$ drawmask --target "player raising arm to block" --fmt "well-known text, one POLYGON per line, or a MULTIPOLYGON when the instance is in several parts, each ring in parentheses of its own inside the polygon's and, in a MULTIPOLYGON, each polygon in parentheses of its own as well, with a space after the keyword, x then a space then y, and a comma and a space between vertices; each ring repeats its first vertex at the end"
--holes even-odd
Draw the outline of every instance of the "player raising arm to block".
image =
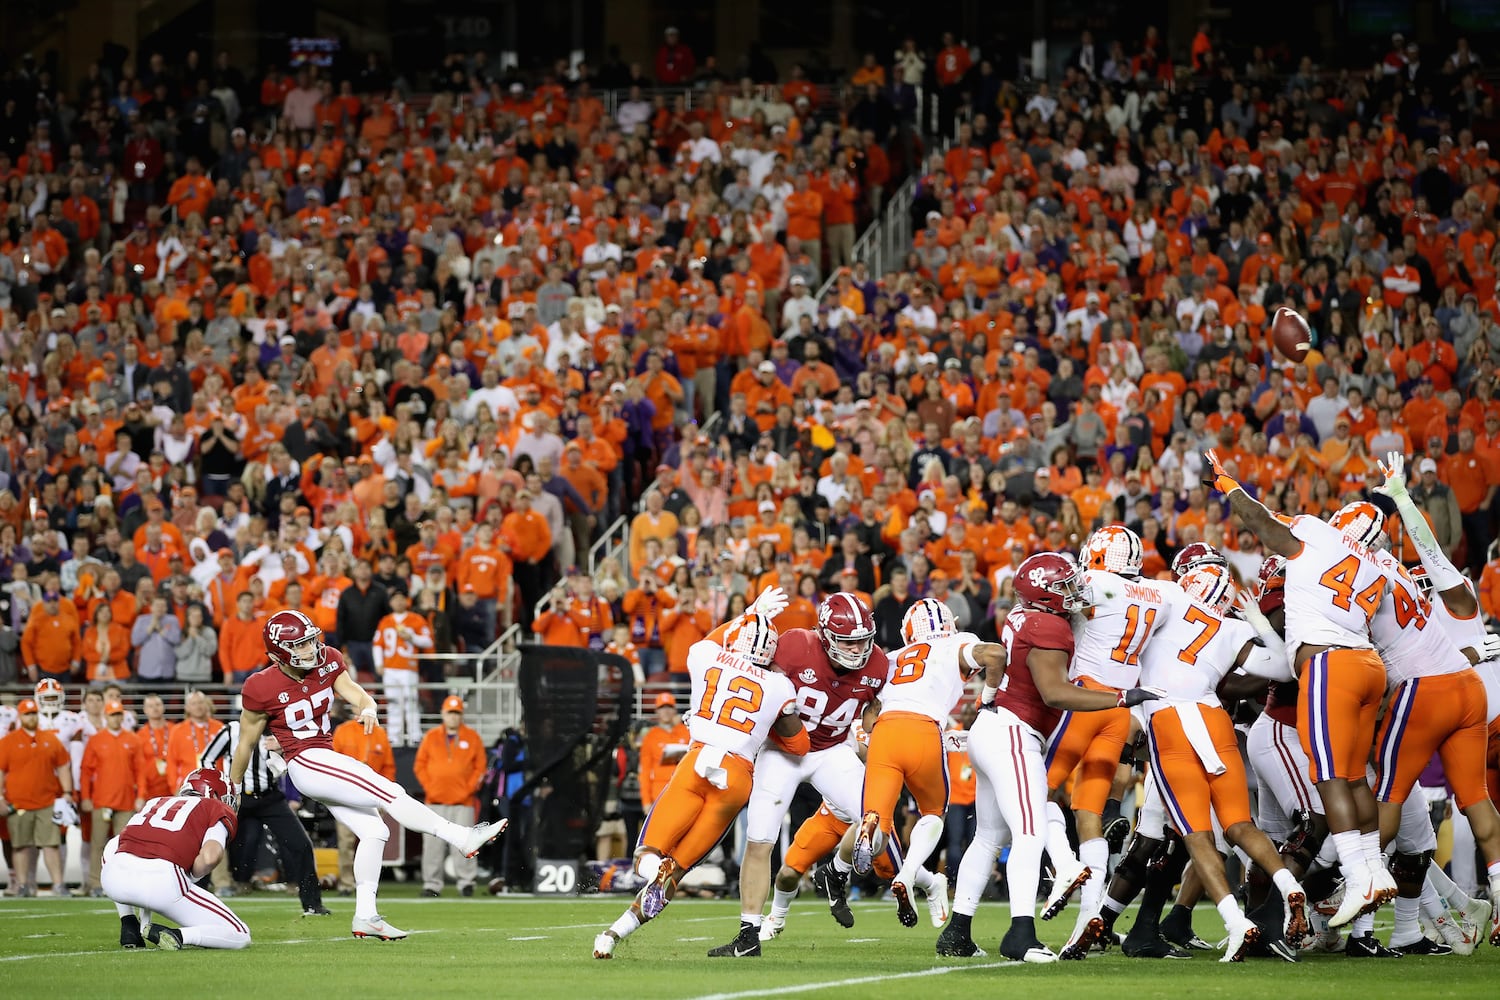
POLYGON ((1346 885, 1344 904, 1329 922, 1335 928, 1395 898, 1397 886, 1381 860, 1375 798, 1366 778, 1366 762, 1374 741, 1376 716, 1386 688, 1385 668, 1370 637, 1370 624, 1390 583, 1369 547, 1380 537, 1384 518, 1372 504, 1358 501, 1338 510, 1329 524, 1307 515, 1285 522, 1253 498, 1223 468, 1213 450, 1208 452, 1215 490, 1227 496, 1233 512, 1270 552, 1286 557, 1286 640, 1299 680, 1298 735, 1313 767, 1311 776, 1321 798, 1346 885))
MULTIPOLYGON (((768 739, 793 756, 805 755, 811 742, 797 711, 795 687, 787 677, 772 669, 779 636, 769 616, 750 611, 689 648, 688 665, 692 688, 691 744, 642 825, 635 857, 637 873, 648 882, 624 914, 594 939, 594 958, 611 959, 618 942, 658 915, 675 894, 680 879, 718 843, 750 799, 756 758, 768 739)), ((745 946, 759 948, 757 940, 745 946)))
POLYGON ((100 886, 117 907, 121 921, 121 946, 128 949, 145 947, 135 907, 166 916, 180 926, 173 928, 152 924, 148 940, 164 950, 179 950, 185 946, 238 950, 251 944, 250 930, 223 901, 194 884, 218 864, 237 827, 230 786, 219 771, 202 767, 189 773, 177 795, 151 799, 104 849, 100 886))
POLYGON ((352 705, 367 734, 377 724, 376 702, 348 673, 341 653, 322 644, 322 630, 300 611, 283 610, 268 618, 262 634, 271 665, 252 675, 243 686, 240 734, 229 776, 237 789, 249 764, 253 749, 268 725, 282 750, 293 782, 302 793, 321 802, 359 838, 354 861, 356 903, 351 932, 358 938, 399 939, 407 935, 377 914, 376 895, 388 829, 377 810, 381 810, 405 828, 438 837, 470 857, 506 829, 507 820, 466 828, 443 818, 363 763, 331 749, 330 710, 336 696, 352 705))

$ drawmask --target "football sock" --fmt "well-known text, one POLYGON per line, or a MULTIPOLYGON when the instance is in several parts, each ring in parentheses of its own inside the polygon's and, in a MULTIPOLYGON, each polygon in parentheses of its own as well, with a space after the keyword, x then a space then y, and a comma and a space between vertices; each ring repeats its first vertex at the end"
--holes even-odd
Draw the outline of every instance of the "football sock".
POLYGON ((1060 806, 1056 803, 1048 801, 1046 808, 1047 816, 1045 846, 1055 868, 1074 857, 1067 833, 1065 816, 1060 806))
POLYGON ((1426 883, 1445 905, 1457 908, 1461 908, 1469 902, 1469 898, 1448 875, 1441 866, 1435 863, 1429 866, 1426 876, 1426 883))
POLYGON ((659 855, 654 853, 643 853, 637 861, 637 873, 648 883, 654 881, 663 862, 663 858, 659 855))
MULTIPOLYGON (((1018 917, 1033 917, 1035 912, 1044 842, 1042 838, 1032 835, 1016 835, 1011 845, 1006 868, 1011 912, 1014 920, 1018 917)), ((986 860, 986 875, 991 862, 986 860)))
MULTIPOLYGON (((999 852, 999 845, 989 830, 977 834, 967 848, 959 865, 954 888, 953 914, 962 914, 967 919, 977 910, 977 906, 993 875, 994 864, 999 852)), ((1012 907, 1016 907, 1019 897, 1012 892, 1012 907)))
POLYGON ((773 918, 785 918, 789 911, 792 902, 798 894, 798 890, 783 890, 776 887, 773 891, 773 900, 770 913, 773 918))
MULTIPOLYGON (((1430 879, 1424 882, 1423 889, 1419 901, 1421 913, 1434 923, 1441 917, 1451 917, 1449 906, 1430 879)), ((1428 873, 1437 869, 1437 865, 1432 865, 1428 873)))
POLYGON ((926 893, 932 890, 934 885, 934 877, 933 873, 924 867, 918 867, 913 876, 913 886, 918 889, 926 893))
POLYGON ((627 937, 640 927, 642 923, 641 919, 633 909, 627 909, 608 929, 617 939, 622 940, 627 937))
POLYGON ((741 913, 741 924, 747 924, 758 929, 762 924, 762 914, 758 913, 753 914, 741 913))
POLYGON ((1374 920, 1374 915, 1371 913, 1359 916, 1354 919, 1351 930, 1352 934, 1357 937, 1361 937, 1373 934, 1374 920))
POLYGON ((949 927, 954 934, 960 934, 965 937, 971 937, 972 914, 954 911, 950 918, 949 927))
POLYGON ((247 947, 250 942, 250 935, 225 926, 185 926, 178 929, 184 944, 199 947, 236 950, 247 947))
POLYGON ((1301 886, 1290 870, 1283 868, 1272 875, 1272 881, 1284 899, 1291 893, 1303 891, 1301 886))
POLYGON ((833 857, 832 862, 834 871, 845 876, 849 875, 853 869, 852 862, 844 859, 840 853, 836 852, 833 857))
POLYGON ((1420 898, 1411 898, 1398 896, 1394 902, 1395 925, 1390 940, 1390 946, 1395 948, 1418 941, 1422 936, 1418 923, 1418 916, 1420 909, 1420 898))
POLYGON ((916 868, 926 861, 941 839, 943 832, 943 817, 936 815, 925 815, 918 820, 912 829, 906 855, 905 861, 897 875, 897 879, 904 884, 909 886, 913 884, 916 868))
POLYGON ((1110 798, 1106 802, 1102 818, 1103 823, 1107 825, 1121 816, 1121 802, 1117 799, 1110 798))
POLYGON ((1380 850, 1380 840, 1378 830, 1360 834, 1361 846, 1366 860, 1374 872, 1385 868, 1385 863, 1380 850))
POLYGON ((1228 894, 1217 902, 1216 907, 1225 924, 1227 929, 1246 919, 1232 894, 1228 894))
POLYGON ((1328 835, 1325 839, 1317 855, 1308 868, 1308 873, 1331 868, 1339 862, 1336 843, 1334 835, 1328 835))
POLYGON ((1367 867, 1367 858, 1363 849, 1360 832, 1356 830, 1332 834, 1329 838, 1334 844, 1338 860, 1345 871, 1346 875, 1367 867))
POLYGON ((355 850, 354 869, 356 892, 355 918, 360 919, 372 919, 377 913, 376 897, 382 868, 385 843, 383 839, 365 838, 360 840, 355 850))
POLYGON ((136 926, 139 927, 139 922, 132 905, 116 903, 117 914, 123 919, 130 918, 136 920, 136 926))
POLYGON ((383 807, 384 811, 401 826, 419 833, 435 835, 452 846, 461 846, 470 829, 443 818, 408 795, 403 794, 383 807))
POLYGON ((1094 914, 1105 891, 1109 853, 1107 841, 1103 837, 1090 839, 1081 843, 1079 849, 1079 861, 1092 869, 1093 874, 1080 890, 1080 914, 1094 914))

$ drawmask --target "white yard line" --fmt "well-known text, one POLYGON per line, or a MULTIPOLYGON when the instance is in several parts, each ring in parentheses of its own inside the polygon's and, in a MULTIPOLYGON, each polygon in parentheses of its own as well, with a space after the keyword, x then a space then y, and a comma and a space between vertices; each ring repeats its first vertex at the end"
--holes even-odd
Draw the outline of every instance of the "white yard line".
POLYGON ((728 993, 711 994, 698 997, 693 1000, 732 1000, 825 990, 912 979, 930 978, 963 971, 1013 968, 1020 968, 1025 963, 1006 961, 1002 962, 988 962, 962 966, 943 966, 925 970, 798 984, 784 984, 769 988, 728 993))

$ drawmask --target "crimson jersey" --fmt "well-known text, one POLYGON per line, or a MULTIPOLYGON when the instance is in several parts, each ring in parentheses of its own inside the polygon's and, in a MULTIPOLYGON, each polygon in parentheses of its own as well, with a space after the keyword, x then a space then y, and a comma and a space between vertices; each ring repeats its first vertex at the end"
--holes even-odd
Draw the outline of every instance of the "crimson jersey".
POLYGON ((1008 614, 1001 631, 1001 641, 1007 652, 1007 665, 995 703, 1011 712, 1046 738, 1056 728, 1063 712, 1046 705, 1036 687, 1028 662, 1030 652, 1034 649, 1062 650, 1071 659, 1075 650, 1073 632, 1068 618, 1052 613, 1026 607, 1018 604, 1008 614))
POLYGON ((797 685, 797 710, 809 735, 811 752, 830 748, 846 741, 851 727, 859 718, 865 706, 877 698, 889 675, 889 664, 886 654, 878 646, 873 648, 869 659, 860 670, 842 672, 831 664, 815 631, 805 629, 791 629, 779 635, 774 665, 797 685))
POLYGON ((318 748, 331 749, 330 710, 336 696, 333 685, 346 668, 342 653, 324 645, 318 666, 308 671, 300 681, 294 680, 274 664, 251 675, 242 688, 242 701, 244 710, 263 713, 268 716, 270 733, 276 738, 286 759, 291 760, 307 749, 318 748))
POLYGON ((225 841, 232 840, 236 830, 236 815, 227 805, 218 799, 189 796, 165 796, 151 799, 130 821, 119 836, 118 850, 140 858, 167 860, 181 868, 190 871, 210 830, 221 822, 226 829, 225 841))

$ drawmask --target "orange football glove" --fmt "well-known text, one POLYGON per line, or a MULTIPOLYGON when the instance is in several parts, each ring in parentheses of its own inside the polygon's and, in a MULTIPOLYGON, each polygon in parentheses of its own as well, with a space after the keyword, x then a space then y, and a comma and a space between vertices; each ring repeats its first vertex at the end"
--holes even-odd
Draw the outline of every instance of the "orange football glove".
POLYGON ((1227 474, 1213 450, 1208 450, 1205 454, 1211 464, 1213 479, 1205 483, 1220 493, 1226 495, 1242 487, 1235 479, 1227 474))

